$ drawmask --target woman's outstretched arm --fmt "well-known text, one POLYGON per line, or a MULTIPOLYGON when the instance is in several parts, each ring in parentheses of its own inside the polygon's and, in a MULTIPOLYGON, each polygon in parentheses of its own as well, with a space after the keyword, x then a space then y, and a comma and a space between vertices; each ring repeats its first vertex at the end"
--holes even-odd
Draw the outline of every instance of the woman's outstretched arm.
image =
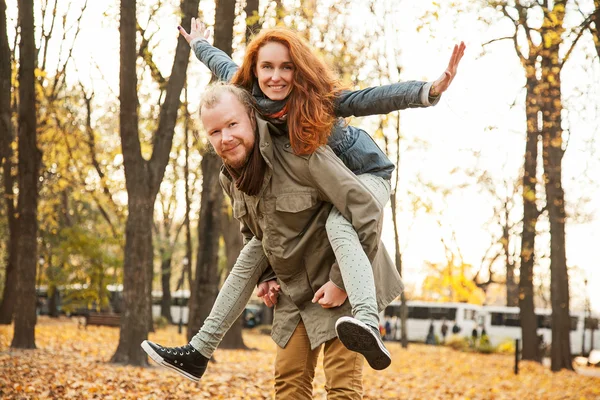
POLYGON ((425 107, 435 105, 439 102, 441 94, 447 90, 456 75, 459 63, 464 53, 465 46, 463 42, 455 46, 447 68, 437 80, 433 82, 409 81, 352 91, 345 91, 341 93, 336 102, 335 114, 341 117, 360 116, 384 114, 403 109, 425 107))
POLYGON ((210 33, 203 23, 198 19, 192 17, 190 32, 186 32, 183 27, 178 26, 178 30, 190 45, 196 56, 202 63, 206 65, 217 78, 222 81, 229 82, 237 70, 239 68, 226 53, 211 45, 207 40, 210 33))

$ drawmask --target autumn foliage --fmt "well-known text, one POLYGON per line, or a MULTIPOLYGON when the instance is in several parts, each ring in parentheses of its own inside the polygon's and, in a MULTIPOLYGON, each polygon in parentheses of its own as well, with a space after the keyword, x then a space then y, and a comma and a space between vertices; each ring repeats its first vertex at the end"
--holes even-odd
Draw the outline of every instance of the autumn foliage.
MULTIPOLYGON (((0 326, 0 398, 5 399, 268 399, 273 397, 273 364, 275 356, 275 345, 269 337, 253 331, 246 331, 244 339, 249 346, 257 349, 252 351, 230 350, 219 350, 216 354, 217 363, 212 363, 200 383, 193 383, 170 371, 158 367, 144 368, 117 365, 108 363, 118 343, 118 328, 90 326, 87 330, 79 328, 76 320, 40 318, 36 329, 37 350, 13 350, 9 348, 13 327, 0 326)), ((600 377, 589 377, 566 371, 554 373, 536 363, 521 363, 520 375, 514 376, 512 356, 465 353, 438 346, 412 345, 405 351, 395 343, 389 343, 393 359, 392 366, 384 371, 374 371, 365 366, 364 373, 365 399, 600 399, 600 377)), ((185 341, 184 336, 177 334, 177 327, 171 326, 150 335, 150 339, 166 345, 182 345, 185 341)), ((325 399, 325 379, 320 366, 315 379, 314 398, 325 399)))

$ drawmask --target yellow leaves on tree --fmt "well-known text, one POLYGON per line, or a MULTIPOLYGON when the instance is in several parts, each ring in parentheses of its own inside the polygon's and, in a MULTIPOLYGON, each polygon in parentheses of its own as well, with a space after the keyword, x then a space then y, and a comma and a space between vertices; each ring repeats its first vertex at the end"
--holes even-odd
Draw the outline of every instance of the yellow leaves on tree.
POLYGON ((476 304, 482 304, 485 299, 485 294, 468 276, 467 278, 465 271, 470 270, 472 266, 467 264, 455 265, 450 261, 446 265, 440 264, 430 264, 429 267, 430 272, 423 282, 422 289, 423 298, 430 300, 444 302, 464 302, 476 304))

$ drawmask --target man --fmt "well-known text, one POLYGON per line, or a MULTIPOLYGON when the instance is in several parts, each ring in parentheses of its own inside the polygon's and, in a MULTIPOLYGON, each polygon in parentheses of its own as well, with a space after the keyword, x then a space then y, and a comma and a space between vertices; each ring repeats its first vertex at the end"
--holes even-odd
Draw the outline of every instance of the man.
MULTIPOLYGON (((347 349, 336 337, 335 324, 340 317, 352 315, 349 301, 336 308, 325 308, 313 300, 316 291, 330 283, 330 277, 340 275, 333 268, 335 257, 325 231, 325 222, 333 204, 352 223, 367 254, 372 254, 378 304, 380 311, 401 293, 402 286, 399 276, 387 253, 378 240, 381 228, 382 205, 326 146, 311 155, 299 156, 293 153, 288 136, 254 115, 250 93, 231 85, 214 85, 205 92, 201 105, 201 117, 211 145, 225 163, 220 175, 221 185, 232 200, 234 216, 241 222, 246 245, 236 265, 261 265, 251 271, 252 278, 238 280, 240 285, 257 281, 270 264, 281 288, 274 315, 272 337, 278 346, 275 368, 275 383, 276 399, 312 399, 312 383, 319 351, 324 348, 324 366, 328 398, 362 399, 362 356, 347 349), (249 260, 255 252, 265 260, 249 260), (251 197, 248 193, 259 193, 251 197)), ((192 345, 170 349, 145 341, 145 349, 153 359, 181 373, 200 377, 206 366, 206 357, 196 354, 192 345)), ((266 281, 270 275, 268 271, 260 281, 266 281)))

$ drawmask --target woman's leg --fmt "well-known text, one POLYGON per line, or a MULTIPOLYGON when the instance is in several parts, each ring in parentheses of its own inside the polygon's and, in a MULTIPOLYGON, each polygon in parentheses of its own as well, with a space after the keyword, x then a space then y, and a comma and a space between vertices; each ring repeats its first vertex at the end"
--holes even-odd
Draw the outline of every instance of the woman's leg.
POLYGON ((200 330, 189 343, 204 356, 210 358, 225 334, 242 313, 259 279, 268 267, 268 262, 264 254, 262 244, 260 240, 253 238, 242 250, 236 262, 219 293, 211 311, 200 330))
MULTIPOLYGON (((326 225, 327 234, 339 265, 345 287, 354 317, 372 327, 378 329, 379 321, 375 287, 372 265, 364 251, 357 234, 352 225, 337 209, 333 208, 328 218, 326 225)), ((365 185, 382 205, 386 205, 390 195, 390 183, 382 178, 368 174, 357 176, 365 185)))

